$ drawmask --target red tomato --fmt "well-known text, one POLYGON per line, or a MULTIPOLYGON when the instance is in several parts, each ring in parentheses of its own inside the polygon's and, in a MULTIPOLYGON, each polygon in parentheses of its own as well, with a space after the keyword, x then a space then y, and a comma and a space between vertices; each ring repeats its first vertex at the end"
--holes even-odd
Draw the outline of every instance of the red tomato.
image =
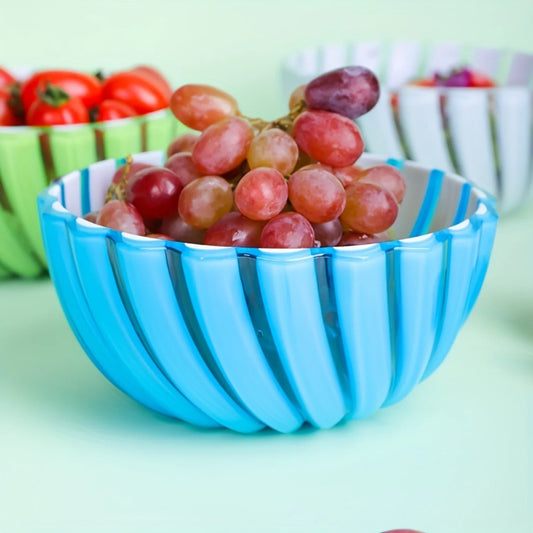
POLYGON ((28 111, 33 102, 37 99, 37 92, 45 90, 46 83, 62 88, 69 96, 80 98, 86 108, 89 109, 97 105, 102 99, 102 84, 95 76, 80 72, 65 70, 49 70, 36 73, 27 80, 22 86, 21 95, 22 104, 25 110, 28 111))
POLYGON ((108 99, 119 100, 125 103, 131 107, 139 114, 144 114, 166 108, 169 105, 170 97, 166 90, 158 83, 144 74, 132 71, 123 71, 112 75, 103 82, 103 98, 108 99))
POLYGON ((10 104, 12 97, 11 93, 7 87, 0 86, 0 126, 14 126, 22 124, 22 120, 14 111, 10 104))
POLYGON ((482 73, 478 71, 471 71, 471 86, 479 88, 488 87, 495 87, 496 85, 494 81, 489 77, 482 73))
POLYGON ((436 85, 435 80, 432 78, 424 78, 413 81, 411 84, 412 85, 424 87, 435 87, 436 85))
POLYGON ((160 85, 163 90, 168 94, 168 98, 169 100, 173 92, 170 85, 164 76, 156 69, 148 65, 140 65, 130 70, 132 71, 141 74, 152 80, 160 85))
POLYGON ((26 116, 26 124, 34 126, 47 126, 86 123, 89 122, 89 113, 81 98, 77 97, 71 97, 58 87, 48 85, 45 92, 39 93, 38 97, 31 105, 26 116))
POLYGON ((1 67, 0 68, 0 87, 2 87, 13 84, 16 80, 15 79, 8 71, 1 67))
POLYGON ((101 102, 98 107, 98 111, 96 121, 100 122, 137 116, 137 112, 132 107, 125 103, 118 100, 106 99, 101 102))

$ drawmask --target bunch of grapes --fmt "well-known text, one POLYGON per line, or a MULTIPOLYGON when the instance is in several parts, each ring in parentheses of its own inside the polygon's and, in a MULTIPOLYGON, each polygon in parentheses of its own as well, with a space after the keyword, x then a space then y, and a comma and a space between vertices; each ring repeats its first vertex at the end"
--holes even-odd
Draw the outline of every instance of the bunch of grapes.
POLYGON ((305 86, 297 87, 290 97, 288 115, 270 122, 244 116, 232 96, 214 87, 203 85, 184 85, 174 92, 170 101, 170 109, 183 124, 201 133, 182 134, 167 149, 168 158, 163 168, 129 161, 115 173, 103 209, 88 216, 96 223, 131 233, 180 241, 213 245, 274 248, 294 248, 345 245, 378 242, 387 238, 385 233, 394 223, 405 192, 405 183, 401 174, 392 166, 382 165, 364 169, 355 164, 364 150, 363 139, 354 120, 374 107, 379 97, 379 84, 372 72, 362 67, 344 67, 319 76, 305 86))

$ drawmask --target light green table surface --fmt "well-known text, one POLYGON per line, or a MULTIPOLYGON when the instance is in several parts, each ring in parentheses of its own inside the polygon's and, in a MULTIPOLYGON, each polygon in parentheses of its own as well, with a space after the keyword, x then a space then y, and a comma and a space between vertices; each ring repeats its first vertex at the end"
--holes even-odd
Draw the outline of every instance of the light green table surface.
MULTIPOLYGON (((170 532, 259 533, 289 532, 376 533, 394 527, 414 527, 429 533, 533 533, 533 208, 531 204, 500 222, 492 261, 478 302, 442 367, 400 404, 382 411, 368 420, 349 423, 328 431, 305 431, 289 436, 267 433, 245 437, 226 431, 201 431, 155 414, 133 402, 107 382, 88 360, 68 327, 50 280, 0 282, 0 533, 170 532)), ((277 68, 283 55, 303 47, 352 40, 414 38, 504 46, 533 52, 533 2, 522 0, 502 2, 451 0, 444 2, 377 0, 373 2, 297 0, 263 2, 154 0, 148 1, 92 0, 75 10, 73 1, 51 0, 45 4, 32 0, 0 5, 0 62, 10 66, 70 66, 111 70, 146 61, 164 69, 175 86, 188 82, 213 83, 235 94, 246 114, 272 117, 283 113, 277 68)))

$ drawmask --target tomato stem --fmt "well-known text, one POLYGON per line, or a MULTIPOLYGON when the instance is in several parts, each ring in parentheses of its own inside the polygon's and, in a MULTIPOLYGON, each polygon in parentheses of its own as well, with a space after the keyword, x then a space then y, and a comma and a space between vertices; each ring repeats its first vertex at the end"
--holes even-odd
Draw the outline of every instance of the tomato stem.
POLYGON ((65 104, 70 100, 70 96, 61 87, 52 85, 47 81, 45 86, 45 90, 38 90, 37 93, 40 100, 53 107, 60 107, 65 104))

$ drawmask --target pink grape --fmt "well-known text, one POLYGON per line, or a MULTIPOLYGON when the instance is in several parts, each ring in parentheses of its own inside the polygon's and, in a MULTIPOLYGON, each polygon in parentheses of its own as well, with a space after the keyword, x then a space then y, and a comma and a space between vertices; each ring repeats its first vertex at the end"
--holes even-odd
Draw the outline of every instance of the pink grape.
POLYGON ((188 152, 182 152, 171 155, 167 160, 164 167, 172 171, 179 179, 183 186, 186 185, 195 179, 201 176, 192 158, 192 154, 188 152))
POLYGON ((363 170, 360 172, 358 180, 367 183, 372 183, 390 191, 394 196, 399 204, 402 202, 406 191, 406 183, 401 173, 394 167, 390 165, 379 165, 363 170))
POLYGON ((183 242, 199 244, 203 243, 205 234, 205 230, 195 228, 189 225, 180 217, 178 212, 177 212, 163 219, 160 226, 159 231, 171 237, 173 240, 183 242))
POLYGON ((288 186, 282 174, 277 170, 273 168, 263 167, 259 167, 251 170, 242 177, 235 188, 235 203, 240 212, 247 217, 254 220, 267 220, 280 213, 286 204, 288 196, 288 186))
POLYGON ((289 98, 289 110, 291 110, 303 101, 305 103, 305 97, 306 83, 295 88, 292 92, 289 98))
POLYGON ((308 83, 305 90, 305 100, 309 108, 329 111, 340 114, 350 119, 356 119, 371 110, 376 104, 380 96, 379 82, 372 71, 362 66, 349 66, 330 71, 319 76, 308 83))
POLYGON ((93 211, 88 213, 83 217, 83 218, 88 221, 94 223, 98 223, 96 222, 99 212, 100 211, 93 211))
POLYGON ((165 234, 159 233, 149 233, 145 236, 147 237, 155 239, 158 239, 172 241, 173 239, 169 236, 165 234))
MULTIPOLYGON (((145 163, 139 162, 132 162, 129 167, 126 182, 137 172, 145 169, 150 168, 153 166, 145 163)), ((124 175, 124 173, 127 167, 127 163, 117 168, 113 176, 112 181, 113 184, 116 184, 120 182, 124 175)))
POLYGON ((307 154, 300 148, 299 151, 297 162, 293 171, 295 171, 312 164, 317 164, 317 161, 311 157, 307 154))
POLYGON ((204 244, 223 246, 259 247, 261 233, 265 224, 261 221, 252 220, 239 213, 234 211, 223 216, 208 229, 205 236, 204 244))
POLYGON ((139 171, 134 174, 127 183, 126 192, 126 200, 134 205, 143 217, 156 219, 165 217, 176 211, 179 197, 183 187, 182 183, 179 179, 171 170, 161 167, 153 167, 139 171))
POLYGON ((247 160, 251 169, 259 167, 271 167, 276 169, 284 175, 289 175, 295 167, 298 157, 298 146, 293 138, 287 133, 277 128, 271 128, 262 132, 253 139, 249 147, 247 154, 247 160))
POLYGON ((321 223, 312 223, 315 235, 315 239, 321 247, 337 246, 343 235, 343 228, 342 224, 338 218, 336 218, 330 221, 321 223))
POLYGON ((130 203, 119 200, 111 200, 104 205, 97 216, 96 223, 119 231, 137 235, 145 235, 145 226, 141 215, 135 207, 130 203))
POLYGON ((338 244, 340 246, 357 245, 378 243, 384 240, 378 235, 371 235, 363 233, 352 231, 347 231, 343 233, 343 234, 338 244))
POLYGON ((230 184, 223 178, 218 176, 206 176, 197 179, 189 183, 183 190, 179 198, 178 207, 179 216, 189 225, 198 229, 206 229, 231 210, 233 205, 233 195, 230 184))
POLYGON ((311 224, 305 217, 298 213, 292 212, 286 212, 278 215, 267 222, 261 234, 260 247, 267 248, 309 248, 314 246, 315 242, 315 237, 313 228, 311 224))
POLYGON ((167 149, 167 156, 169 159, 172 155, 183 152, 192 152, 193 149, 199 137, 199 135, 195 133, 186 133, 179 136, 171 142, 167 149))
POLYGON ((326 170, 319 168, 314 168, 302 169, 296 172, 290 177, 288 185, 289 199, 295 210, 303 215, 310 221, 316 223, 327 222, 339 217, 345 207, 346 199, 346 195, 343 187, 339 180, 332 174, 326 170))
POLYGON ((306 111, 299 115, 294 124, 292 134, 298 145, 304 152, 317 161, 336 167, 341 167, 353 164, 360 156, 365 148, 359 129, 352 120, 338 114, 327 111, 306 111))
POLYGON ((199 172, 204 175, 222 175, 239 166, 246 158, 247 151, 254 136, 252 128, 248 122, 239 117, 230 117, 222 120, 210 126, 202 133, 195 146, 192 153, 193 160, 199 172))
POLYGON ((170 107, 175 116, 184 124, 192 129, 202 131, 226 117, 237 115, 238 107, 237 103, 233 97, 221 90, 208 85, 189 84, 179 87, 172 95, 170 101, 170 107))
POLYGON ((398 212, 398 205, 392 193, 372 183, 355 182, 346 189, 346 205, 341 217, 341 222, 352 230, 360 233, 375 234, 385 231, 393 224, 396 219, 398 212))
POLYGON ((360 174, 363 169, 357 165, 348 165, 348 166, 337 168, 333 168, 332 172, 341 182, 345 188, 352 184, 354 182, 359 180, 360 174))

